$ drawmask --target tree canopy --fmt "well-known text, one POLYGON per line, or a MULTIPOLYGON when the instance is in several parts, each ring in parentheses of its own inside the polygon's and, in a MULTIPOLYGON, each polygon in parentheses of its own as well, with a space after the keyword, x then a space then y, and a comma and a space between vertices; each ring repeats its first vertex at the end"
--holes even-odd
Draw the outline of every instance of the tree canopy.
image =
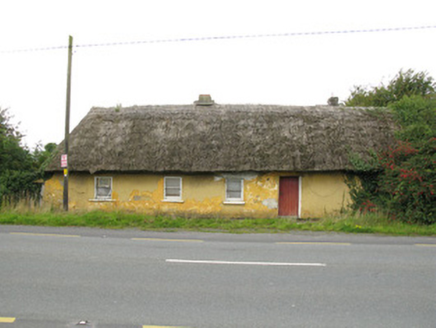
POLYGON ((429 76, 426 72, 415 72, 410 69, 406 71, 400 70, 398 74, 386 85, 382 83, 378 86, 370 88, 366 88, 362 86, 355 86, 347 100, 346 100, 344 105, 354 107, 358 106, 369 107, 386 107, 390 104, 400 100, 406 96, 410 97, 415 96, 427 97, 435 95, 436 87, 433 77, 429 76))
POLYGON ((40 185, 35 182, 44 176, 43 168, 44 164, 54 149, 55 144, 47 144, 43 150, 39 144, 33 153, 26 147, 22 145, 22 134, 19 132, 18 127, 13 125, 8 110, 0 108, 0 206, 5 199, 12 201, 16 201, 23 197, 27 197, 38 200, 39 196, 40 185))
POLYGON ((400 128, 396 135, 397 146, 382 154, 374 154, 374 160, 370 163, 363 163, 358 159, 353 159, 360 178, 360 184, 351 184, 352 188, 351 194, 354 202, 353 207, 364 212, 378 210, 387 213, 393 219, 399 219, 406 222, 431 223, 436 223, 436 93, 434 79, 423 72, 416 73, 411 70, 404 72, 400 71, 396 76, 387 86, 383 85, 369 89, 355 87, 345 105, 354 106, 361 106, 388 107, 392 112, 400 128))

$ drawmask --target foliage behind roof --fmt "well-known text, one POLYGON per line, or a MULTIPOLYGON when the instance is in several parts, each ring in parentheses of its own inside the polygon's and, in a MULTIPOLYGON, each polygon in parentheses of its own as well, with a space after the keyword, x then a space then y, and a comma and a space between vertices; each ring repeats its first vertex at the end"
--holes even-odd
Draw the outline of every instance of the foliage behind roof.
MULTIPOLYGON (((368 150, 386 149, 393 141, 394 124, 389 113, 382 110, 326 106, 303 107, 270 105, 225 105, 216 104, 209 106, 187 105, 139 106, 124 108, 92 108, 70 135, 69 171, 88 171, 92 173, 103 171, 138 172, 231 172, 254 171, 333 171, 349 169, 349 152, 356 153, 364 157, 368 156, 368 150)), ((60 170, 60 152, 48 167, 48 171, 60 170)))

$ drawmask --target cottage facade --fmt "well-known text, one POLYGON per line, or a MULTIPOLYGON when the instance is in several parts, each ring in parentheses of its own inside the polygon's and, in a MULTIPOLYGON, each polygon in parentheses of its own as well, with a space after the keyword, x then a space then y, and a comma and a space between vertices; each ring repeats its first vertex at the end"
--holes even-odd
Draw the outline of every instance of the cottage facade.
MULTIPOLYGON (((69 204, 71 209, 90 210, 94 209, 135 211, 150 214, 235 217, 274 217, 279 216, 318 217, 347 208, 349 197, 345 177, 350 168, 349 156, 354 153, 366 158, 369 149, 386 149, 393 140, 393 124, 388 112, 361 109, 326 106, 303 107, 260 105, 220 105, 209 102, 190 105, 149 106, 122 108, 93 108, 70 135, 69 170, 69 204)), ((59 153, 47 169, 54 174, 45 184, 44 201, 56 207, 62 207, 63 176, 59 153)))

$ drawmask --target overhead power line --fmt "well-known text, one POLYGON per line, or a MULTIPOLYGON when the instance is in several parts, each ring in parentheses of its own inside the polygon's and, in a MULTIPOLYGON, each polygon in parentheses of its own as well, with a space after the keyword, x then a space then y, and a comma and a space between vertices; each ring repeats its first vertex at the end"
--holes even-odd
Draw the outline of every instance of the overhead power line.
MULTIPOLYGON (((341 30, 323 31, 301 32, 280 33, 262 34, 233 35, 221 36, 212 36, 200 37, 184 38, 162 39, 116 42, 103 43, 81 44, 75 45, 74 48, 106 47, 119 46, 126 46, 146 44, 165 43, 190 42, 209 41, 243 39, 270 38, 277 37, 288 37, 311 36, 324 35, 345 34, 368 33, 396 32, 403 31, 435 29, 436 25, 431 25, 429 26, 401 27, 365 29, 341 30)), ((53 46, 49 47, 29 48, 24 49, 4 50, 0 51, 0 53, 17 53, 24 52, 47 51, 66 49, 69 47, 67 46, 53 46)))

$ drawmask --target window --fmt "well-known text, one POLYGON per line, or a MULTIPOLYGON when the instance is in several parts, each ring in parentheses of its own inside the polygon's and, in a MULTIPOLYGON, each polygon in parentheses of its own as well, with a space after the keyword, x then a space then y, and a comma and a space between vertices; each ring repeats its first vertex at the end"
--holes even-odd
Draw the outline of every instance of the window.
POLYGON ((241 178, 227 178, 226 181, 226 197, 225 202, 228 203, 238 203, 243 204, 244 202, 243 189, 243 179, 241 178))
POLYGON ((164 200, 169 201, 181 201, 182 199, 182 193, 181 195, 182 187, 182 178, 180 177, 165 177, 164 180, 164 200))
POLYGON ((112 197, 112 177, 95 177, 95 199, 109 199, 109 201, 112 197))

